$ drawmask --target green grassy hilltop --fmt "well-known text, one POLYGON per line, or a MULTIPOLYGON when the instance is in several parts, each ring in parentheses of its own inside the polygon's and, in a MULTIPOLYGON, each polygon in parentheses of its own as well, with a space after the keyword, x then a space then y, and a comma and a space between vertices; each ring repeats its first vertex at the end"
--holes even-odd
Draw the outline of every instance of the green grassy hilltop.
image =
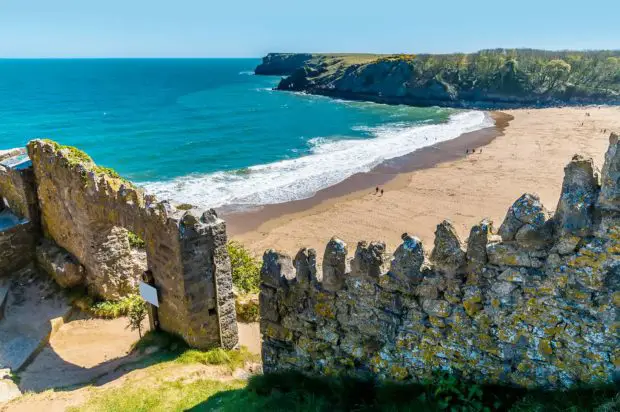
POLYGON ((620 51, 550 51, 527 49, 492 49, 469 54, 410 54, 388 55, 345 54, 269 55, 257 69, 257 74, 275 74, 277 70, 290 76, 282 80, 278 88, 284 90, 294 90, 345 98, 419 105, 472 106, 549 106, 567 104, 620 104, 620 51))

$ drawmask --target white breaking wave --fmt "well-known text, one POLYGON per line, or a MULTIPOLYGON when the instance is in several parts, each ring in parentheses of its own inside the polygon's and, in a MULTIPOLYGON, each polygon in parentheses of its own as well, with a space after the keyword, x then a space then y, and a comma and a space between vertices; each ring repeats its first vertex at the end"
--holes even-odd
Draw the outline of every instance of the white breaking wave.
POLYGON ((456 138, 462 134, 493 126, 493 120, 483 112, 477 111, 458 112, 451 116, 448 122, 440 124, 411 126, 399 125, 388 125, 367 129, 376 137, 369 139, 348 139, 335 141, 319 138, 310 140, 312 147, 311 154, 298 158, 254 166, 235 172, 217 172, 208 174, 183 176, 170 181, 144 183, 143 186, 150 192, 155 194, 161 199, 169 199, 185 203, 190 203, 203 207, 218 207, 228 205, 248 206, 281 203, 311 197, 318 191, 338 183, 355 173, 366 172, 384 161, 405 155, 423 147, 456 138))

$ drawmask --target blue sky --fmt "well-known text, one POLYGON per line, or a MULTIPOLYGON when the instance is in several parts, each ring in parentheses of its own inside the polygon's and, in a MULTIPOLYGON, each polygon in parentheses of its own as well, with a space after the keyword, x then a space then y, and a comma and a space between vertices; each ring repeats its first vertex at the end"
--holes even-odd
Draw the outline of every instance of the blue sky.
POLYGON ((620 0, 520 0, 506 1, 474 0, 469 1, 439 0, 308 0, 36 0, 0 0, 0 57, 257 57, 271 51, 308 52, 467 52, 496 47, 527 47, 553 49, 620 48, 620 0))

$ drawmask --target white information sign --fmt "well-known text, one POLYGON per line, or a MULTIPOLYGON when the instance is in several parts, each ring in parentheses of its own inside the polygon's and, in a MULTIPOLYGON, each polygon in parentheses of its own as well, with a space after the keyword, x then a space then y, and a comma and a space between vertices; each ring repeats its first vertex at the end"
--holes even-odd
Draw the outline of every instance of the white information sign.
POLYGON ((141 281, 139 285, 139 289, 141 297, 147 302, 157 307, 159 307, 158 297, 156 288, 141 281))

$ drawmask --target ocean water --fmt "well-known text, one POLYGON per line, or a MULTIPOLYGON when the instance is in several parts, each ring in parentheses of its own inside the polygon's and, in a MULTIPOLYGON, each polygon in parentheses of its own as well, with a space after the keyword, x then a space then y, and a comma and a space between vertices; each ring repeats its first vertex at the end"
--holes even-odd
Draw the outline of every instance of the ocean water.
POLYGON ((356 173, 366 171, 386 160, 404 155, 424 146, 454 138, 463 133, 490 126, 492 122, 483 112, 433 108, 419 108, 341 101, 318 96, 273 91, 280 78, 252 75, 259 59, 70 59, 66 60, 0 60, 0 149, 21 146, 33 138, 44 137, 85 150, 98 163, 112 168, 160 197, 210 207, 229 205, 244 206, 283 202, 307 197, 356 173))

